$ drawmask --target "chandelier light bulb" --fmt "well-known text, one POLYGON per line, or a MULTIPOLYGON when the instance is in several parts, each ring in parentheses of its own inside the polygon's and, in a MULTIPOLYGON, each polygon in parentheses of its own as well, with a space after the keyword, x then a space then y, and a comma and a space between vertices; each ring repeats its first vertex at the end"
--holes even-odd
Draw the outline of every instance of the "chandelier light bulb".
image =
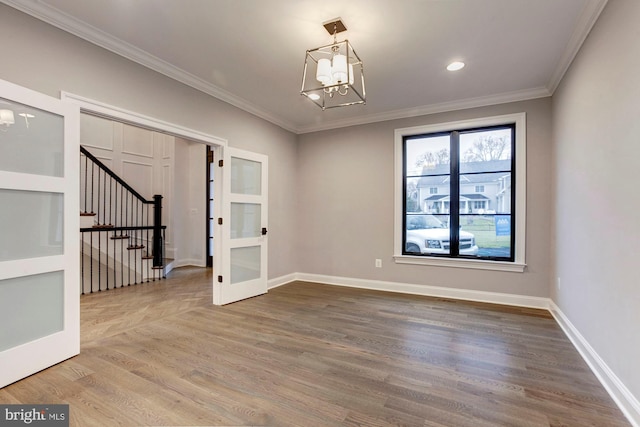
POLYGON ((318 60, 316 78, 319 82, 326 86, 331 83, 332 78, 331 61, 328 59, 324 58, 318 60))
POLYGON ((340 54, 336 54, 333 58, 333 65, 332 70, 333 82, 339 84, 347 82, 347 56, 340 54))

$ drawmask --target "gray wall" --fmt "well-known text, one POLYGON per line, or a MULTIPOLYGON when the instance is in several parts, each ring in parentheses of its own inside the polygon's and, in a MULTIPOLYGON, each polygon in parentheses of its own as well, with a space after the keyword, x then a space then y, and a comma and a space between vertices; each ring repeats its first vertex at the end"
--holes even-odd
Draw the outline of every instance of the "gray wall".
POLYGON ((551 102, 549 98, 391 121, 302 135, 299 139, 299 214, 298 247, 300 252, 299 271, 314 274, 466 289, 542 297, 549 297, 549 250, 551 197, 548 190, 551 186, 551 102), (394 129, 399 128, 515 113, 527 112, 527 214, 526 269, 524 273, 514 273, 453 268, 393 264, 394 186, 394 129), (375 268, 375 258, 383 259, 383 269, 375 268))
POLYGON ((270 278, 282 276, 296 271, 296 252, 293 246, 296 218, 296 135, 252 115, 100 48, 0 3, 0 37, 3 41, 0 78, 54 97, 65 91, 226 139, 231 146, 269 155, 269 251, 271 255, 268 268, 270 278))
POLYGON ((606 7, 553 98, 555 185, 555 239, 552 243, 555 253, 551 295, 554 301, 605 362, 635 396, 640 397, 640 282, 634 266, 638 261, 640 238, 640 194, 638 190, 640 146, 640 4, 637 0, 611 0, 606 7))

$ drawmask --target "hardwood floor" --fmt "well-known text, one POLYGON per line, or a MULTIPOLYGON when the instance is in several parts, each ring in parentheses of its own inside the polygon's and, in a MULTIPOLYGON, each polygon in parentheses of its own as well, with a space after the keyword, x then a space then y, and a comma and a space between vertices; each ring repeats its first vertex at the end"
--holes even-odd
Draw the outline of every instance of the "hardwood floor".
POLYGON ((82 354, 0 390, 0 403, 69 403, 71 426, 144 426, 153 425, 198 426, 237 425, 280 426, 624 426, 628 423, 548 312, 297 282, 271 290, 269 294, 222 307, 211 306, 211 272, 204 269, 183 268, 172 271, 170 279, 81 297, 82 354))

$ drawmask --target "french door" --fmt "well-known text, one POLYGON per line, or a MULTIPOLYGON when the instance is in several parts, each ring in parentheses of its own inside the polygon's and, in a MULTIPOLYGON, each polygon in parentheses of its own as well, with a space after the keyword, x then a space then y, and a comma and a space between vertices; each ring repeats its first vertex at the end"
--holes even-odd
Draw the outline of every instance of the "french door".
POLYGON ((223 191, 222 222, 221 226, 223 247, 220 271, 214 274, 214 304, 222 305, 266 293, 267 289, 267 221, 268 217, 267 192, 268 161, 267 156, 227 147, 224 150, 224 159, 222 171, 223 191))
POLYGON ((78 179, 79 139, 79 108, 51 97, 0 80, 0 326, 0 388, 78 354, 80 349, 79 322, 79 183, 78 179))

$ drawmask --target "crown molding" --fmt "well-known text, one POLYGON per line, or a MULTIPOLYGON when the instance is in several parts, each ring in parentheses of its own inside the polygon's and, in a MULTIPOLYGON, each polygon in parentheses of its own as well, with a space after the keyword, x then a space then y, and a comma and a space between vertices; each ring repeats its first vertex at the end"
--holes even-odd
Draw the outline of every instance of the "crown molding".
POLYGON ((55 8, 35 0, 0 0, 4 3, 14 8, 87 41, 110 51, 157 72, 225 102, 292 132, 296 133, 296 126, 257 107, 248 101, 179 68, 148 53, 122 40, 112 36, 55 8))
POLYGON ((417 107, 355 117, 342 120, 332 121, 328 123, 299 128, 298 134, 308 133, 358 125, 420 116, 453 111, 507 103, 547 97, 552 95, 546 87, 537 88, 510 92, 482 97, 472 98, 417 107))
POLYGON ((3 3, 74 35, 193 88, 265 120, 295 134, 302 134, 352 126, 472 108, 551 96, 557 88, 579 50, 605 6, 608 0, 590 0, 585 7, 559 64, 545 88, 541 87, 487 96, 453 101, 366 115, 318 124, 304 125, 296 125, 258 107, 252 103, 152 55, 124 41, 110 35, 37 0, 0 0, 3 3))
POLYGON ((592 0, 587 3, 578 19, 575 29, 559 62, 547 85, 548 90, 552 95, 559 85, 570 66, 596 22, 607 3, 609 0, 592 0))

